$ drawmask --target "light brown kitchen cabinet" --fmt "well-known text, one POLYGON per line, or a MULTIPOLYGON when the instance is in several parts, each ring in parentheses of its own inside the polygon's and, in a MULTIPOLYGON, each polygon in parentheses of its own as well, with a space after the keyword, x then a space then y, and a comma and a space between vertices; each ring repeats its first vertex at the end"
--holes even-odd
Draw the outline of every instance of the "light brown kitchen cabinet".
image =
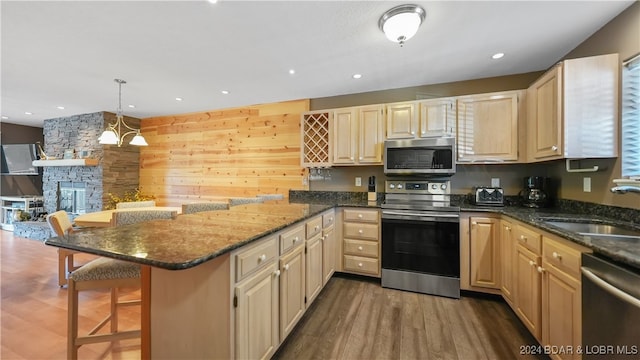
MULTIPOLYGON (((590 250, 564 240, 543 236, 543 247, 542 266, 538 269, 542 276, 542 316, 541 325, 543 344, 557 347, 570 346, 574 349, 581 347, 582 329, 581 282, 580 274, 581 254, 590 250)), ((575 352, 552 354, 551 357, 557 359, 579 359, 580 355, 575 352)))
POLYGON ((330 144, 330 124, 332 120, 333 113, 329 111, 318 111, 305 113, 301 115, 301 131, 302 135, 301 164, 302 167, 328 167, 332 165, 332 150, 330 144))
POLYGON ((618 53, 564 60, 550 69, 531 85, 527 91, 528 145, 527 158, 529 162, 543 161, 562 158, 609 158, 618 156, 618 138, 617 134, 619 83, 619 62, 618 53))
POLYGON ((282 256, 280 260, 280 338, 285 339, 293 329, 304 313, 306 308, 305 303, 306 290, 305 283, 305 259, 304 246, 297 246, 288 253, 282 256))
POLYGON ((269 265, 235 287, 235 301, 237 305, 235 313, 235 356, 239 359, 270 359, 279 345, 279 285, 277 262, 273 261, 269 265))
POLYGON ((376 209, 354 208, 346 208, 343 212, 343 271, 345 272, 378 277, 380 276, 380 228, 379 211, 376 209))
POLYGON ((231 254, 235 286, 233 286, 234 330, 235 345, 234 349, 236 358, 268 359, 272 356, 279 344, 279 273, 277 260, 278 250, 276 237, 272 236, 235 251, 231 254))
POLYGON ((392 103, 386 105, 386 132, 385 139, 412 139, 416 137, 418 132, 418 121, 417 102, 402 102, 400 103, 392 103))
POLYGON ((495 289, 500 289, 500 267, 499 228, 500 220, 496 218, 482 217, 470 217, 470 276, 471 286, 495 289))
POLYGON ((322 265, 323 271, 323 287, 328 282, 335 272, 336 266, 336 243, 335 220, 336 219, 335 210, 332 209, 322 215, 323 222, 322 239, 322 245, 323 261, 322 265))
POLYGON ((451 98, 437 98, 439 99, 422 100, 418 102, 419 106, 419 137, 450 136, 455 136, 456 122, 456 116, 457 112, 455 99, 451 98))
POLYGON ((322 289, 324 276, 323 271, 323 251, 322 234, 319 233, 306 241, 305 257, 306 271, 306 279, 305 283, 306 287, 306 307, 310 306, 322 289))
POLYGON ((513 227, 513 223, 507 220, 503 219, 500 222, 500 255, 501 291, 505 300, 513 307, 514 295, 514 261, 516 254, 516 244, 513 227))
POLYGON ((519 158, 519 135, 518 131, 519 105, 519 98, 523 97, 524 91, 509 91, 457 97, 457 161, 478 163, 491 162, 517 162, 519 158))
POLYGON ((383 131, 383 107, 378 105, 352 108, 339 109, 334 111, 333 132, 334 145, 333 160, 333 165, 382 165, 383 131))
POLYGON ((534 337, 540 341, 541 337, 541 275, 537 269, 540 264, 540 256, 529 250, 519 243, 516 248, 516 274, 515 311, 517 315, 534 337))

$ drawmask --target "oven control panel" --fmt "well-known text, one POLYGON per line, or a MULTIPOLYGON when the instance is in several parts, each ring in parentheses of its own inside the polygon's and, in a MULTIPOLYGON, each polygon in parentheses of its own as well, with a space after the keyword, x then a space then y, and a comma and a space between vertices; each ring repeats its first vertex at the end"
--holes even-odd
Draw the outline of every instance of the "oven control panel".
POLYGON ((441 180, 443 181, 432 180, 428 181, 404 180, 387 180, 385 183, 385 193, 408 194, 450 194, 450 181, 441 180))

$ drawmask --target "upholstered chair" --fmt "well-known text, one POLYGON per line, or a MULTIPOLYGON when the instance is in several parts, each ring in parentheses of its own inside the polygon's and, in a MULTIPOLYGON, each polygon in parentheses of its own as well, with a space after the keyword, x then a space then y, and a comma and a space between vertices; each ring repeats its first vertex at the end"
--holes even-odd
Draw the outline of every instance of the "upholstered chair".
MULTIPOLYGON (((58 285, 62 287, 67 284, 67 277, 69 273, 80 267, 81 266, 74 263, 74 255, 76 251, 58 248, 58 285)), ((53 232, 59 237, 63 237, 68 234, 74 232, 71 220, 70 220, 66 211, 60 210, 46 216, 46 220, 53 232)))
POLYGON ((256 197, 240 197, 236 198, 230 198, 229 201, 230 206, 243 205, 245 204, 260 203, 264 202, 264 198, 256 197))
POLYGON ((126 202, 124 202, 116 203, 116 209, 136 208, 143 207, 155 207, 156 205, 155 201, 154 200, 151 200, 147 201, 126 202))
POLYGON ((219 210, 227 210, 230 206, 228 202, 206 202, 202 203, 198 203, 182 204, 182 214, 190 214, 199 212, 219 210))
POLYGON ((282 200, 284 199, 284 195, 282 194, 260 194, 256 196, 259 198, 261 198, 266 201, 269 200, 282 200))
MULTIPOLYGON (((109 258, 100 257, 84 265, 71 273, 68 279, 68 334, 67 355, 68 359, 78 359, 78 349, 81 345, 102 342, 108 342, 141 337, 141 329, 122 331, 118 331, 118 309, 124 306, 139 305, 141 300, 123 301, 119 299, 118 288, 139 288, 141 284, 140 279, 141 268, 138 264, 109 258), (111 300, 110 313, 86 335, 79 336, 78 317, 79 312, 78 305, 79 291, 109 289, 111 300), (107 323, 110 323, 110 332, 97 334, 107 323)), ((141 211, 130 211, 114 212, 112 222, 114 226, 136 223, 158 219, 171 219, 175 217, 177 212, 160 210, 156 211, 145 210, 141 211)), ((124 237, 121 241, 128 241, 124 237)))

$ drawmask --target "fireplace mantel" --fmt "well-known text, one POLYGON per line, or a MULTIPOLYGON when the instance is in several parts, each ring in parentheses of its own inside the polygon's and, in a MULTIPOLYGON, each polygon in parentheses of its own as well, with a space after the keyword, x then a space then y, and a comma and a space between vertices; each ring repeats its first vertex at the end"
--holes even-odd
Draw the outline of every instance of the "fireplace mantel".
POLYGON ((56 166, 96 166, 100 163, 98 159, 92 159, 86 158, 88 159, 71 159, 49 160, 36 160, 32 162, 32 165, 37 167, 56 166))

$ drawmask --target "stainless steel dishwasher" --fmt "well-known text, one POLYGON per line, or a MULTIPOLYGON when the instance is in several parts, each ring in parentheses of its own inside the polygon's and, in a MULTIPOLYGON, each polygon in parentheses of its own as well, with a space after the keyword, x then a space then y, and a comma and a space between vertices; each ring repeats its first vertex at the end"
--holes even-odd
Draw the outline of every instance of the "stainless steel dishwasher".
POLYGON ((582 261, 582 353, 584 359, 626 359, 637 358, 640 354, 640 271, 618 265, 608 260, 589 254, 583 254, 582 261))

